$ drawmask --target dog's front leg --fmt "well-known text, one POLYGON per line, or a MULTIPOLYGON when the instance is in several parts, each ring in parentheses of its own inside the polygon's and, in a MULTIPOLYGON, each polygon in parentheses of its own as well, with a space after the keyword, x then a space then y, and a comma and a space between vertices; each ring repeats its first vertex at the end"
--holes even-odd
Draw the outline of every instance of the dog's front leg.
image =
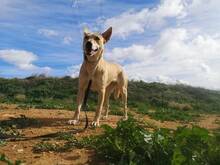
POLYGON ((71 124, 75 125, 77 124, 79 120, 80 112, 82 106, 83 100, 85 96, 86 87, 88 86, 86 86, 87 82, 86 84, 87 80, 86 82, 79 82, 79 87, 77 97, 77 110, 76 110, 74 115, 73 120, 69 120, 68 123, 71 124))
POLYGON ((98 105, 94 119, 94 121, 92 123, 93 126, 99 126, 99 122, 101 114, 101 112, 102 110, 105 97, 105 88, 101 89, 98 93, 99 93, 98 100, 98 105))

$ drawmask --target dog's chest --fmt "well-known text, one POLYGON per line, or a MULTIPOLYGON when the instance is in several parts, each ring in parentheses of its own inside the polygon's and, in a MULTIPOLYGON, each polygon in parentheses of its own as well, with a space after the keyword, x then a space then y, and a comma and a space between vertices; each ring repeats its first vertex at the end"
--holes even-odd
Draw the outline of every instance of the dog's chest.
POLYGON ((103 87, 105 83, 104 84, 104 79, 103 75, 99 74, 94 74, 94 77, 93 75, 91 79, 92 81, 91 90, 96 91, 97 91, 103 87))

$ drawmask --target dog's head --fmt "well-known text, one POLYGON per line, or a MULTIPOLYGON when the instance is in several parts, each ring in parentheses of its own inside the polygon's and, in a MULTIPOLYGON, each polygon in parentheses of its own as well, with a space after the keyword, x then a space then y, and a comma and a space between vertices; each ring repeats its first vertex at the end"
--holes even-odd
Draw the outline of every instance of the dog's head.
POLYGON ((95 33, 91 32, 90 33, 88 29, 84 29, 83 49, 85 58, 89 61, 92 62, 94 62, 101 58, 101 57, 103 53, 104 48, 104 44, 107 43, 111 36, 112 32, 112 27, 109 28, 109 29, 104 32, 100 34, 101 33, 95 33))

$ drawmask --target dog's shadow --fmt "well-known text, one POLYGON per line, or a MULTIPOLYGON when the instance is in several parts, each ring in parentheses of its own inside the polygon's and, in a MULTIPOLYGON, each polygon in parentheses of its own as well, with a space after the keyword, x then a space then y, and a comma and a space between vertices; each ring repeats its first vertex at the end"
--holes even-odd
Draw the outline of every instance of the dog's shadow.
POLYGON ((45 118, 33 118, 27 117, 24 115, 20 115, 20 117, 10 117, 9 119, 5 120, 0 120, 0 126, 4 128, 9 127, 17 128, 18 129, 33 128, 50 127, 63 126, 67 125, 68 118, 49 118, 51 117, 45 118))

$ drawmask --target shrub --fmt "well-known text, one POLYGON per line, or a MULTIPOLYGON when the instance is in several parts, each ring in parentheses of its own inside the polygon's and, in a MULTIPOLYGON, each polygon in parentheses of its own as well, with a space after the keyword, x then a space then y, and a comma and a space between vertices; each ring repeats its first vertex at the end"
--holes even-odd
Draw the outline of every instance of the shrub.
POLYGON ((179 111, 174 109, 166 108, 159 108, 154 112, 148 113, 151 117, 157 120, 166 121, 182 121, 186 122, 187 121, 191 121, 195 119, 200 116, 199 114, 191 113, 184 111, 179 111))
POLYGON ((15 101, 21 102, 26 100, 26 96, 23 94, 18 94, 14 96, 15 101))
POLYGON ((187 110, 192 110, 193 108, 190 104, 184 103, 178 103, 176 102, 172 101, 168 103, 168 107, 180 110, 189 111, 187 110))
POLYGON ((7 165, 21 165, 22 163, 22 161, 20 160, 16 160, 14 164, 10 159, 9 161, 9 157, 8 159, 4 154, 0 154, 0 164, 2 162, 6 164, 7 162, 7 165))
POLYGON ((82 146, 80 142, 70 133, 59 133, 55 139, 57 140, 61 140, 65 141, 65 143, 49 142, 42 141, 34 145, 32 150, 36 153, 47 152, 53 151, 54 152, 64 152, 69 151, 74 148, 81 148, 82 146))
POLYGON ((110 164, 124 165, 128 164, 137 165, 141 164, 162 165, 170 164, 174 165, 189 164, 201 165, 210 164, 220 164, 220 146, 218 141, 219 139, 214 136, 211 136, 207 130, 198 127, 188 128, 183 127, 173 131, 166 129, 158 129, 153 132, 150 132, 144 129, 138 122, 133 119, 130 119, 126 121, 120 121, 115 129, 114 129, 107 125, 103 126, 104 130, 104 134, 94 137, 84 139, 84 144, 95 149, 99 157, 105 160, 110 164))

